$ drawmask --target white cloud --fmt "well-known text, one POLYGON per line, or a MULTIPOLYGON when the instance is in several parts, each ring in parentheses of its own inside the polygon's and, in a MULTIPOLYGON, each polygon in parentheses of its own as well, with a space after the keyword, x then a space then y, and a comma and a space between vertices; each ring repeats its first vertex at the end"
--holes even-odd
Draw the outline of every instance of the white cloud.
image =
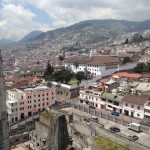
POLYGON ((48 25, 47 25, 40 23, 36 22, 33 20, 36 15, 37 14, 35 14, 29 10, 24 8, 24 7, 20 5, 16 5, 8 3, 3 3, 3 7, 0 10, 0 39, 5 38, 16 40, 18 40, 22 38, 25 35, 34 30, 39 30, 46 31, 49 29, 48 25))
POLYGON ((150 1, 150 0, 93 0, 89 1, 85 0, 73 0, 75 1, 69 0, 39 0, 41 1, 34 0, 30 0, 30 3, 34 5, 38 8, 45 11, 50 17, 52 20, 52 26, 55 28, 64 26, 69 25, 73 23, 80 22, 78 21, 89 19, 87 20, 94 19, 106 19, 108 18, 119 19, 134 20, 139 21, 149 19, 150 1))
POLYGON ((0 27, 1 37, 13 37, 17 38, 17 39, 21 37, 25 34, 33 30, 48 30, 50 26, 50 28, 55 28, 64 27, 83 20, 98 19, 109 19, 107 18, 119 19, 134 20, 138 21, 150 19, 149 17, 150 13, 149 14, 150 6, 150 0, 89 0, 91 1, 85 0, 2 0, 2 8, 0 11, 0 27), (35 22, 34 19, 35 17, 38 18, 32 11, 28 9, 28 4, 32 5, 37 8, 47 13, 50 19, 51 24, 47 25, 40 22, 35 22), (8 32, 4 33, 4 30, 8 32))

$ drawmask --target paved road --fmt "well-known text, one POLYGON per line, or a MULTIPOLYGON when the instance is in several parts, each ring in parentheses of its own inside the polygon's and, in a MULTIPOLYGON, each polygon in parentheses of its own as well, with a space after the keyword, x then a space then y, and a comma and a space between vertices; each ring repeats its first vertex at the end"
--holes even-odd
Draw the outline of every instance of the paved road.
MULTIPOLYGON (((137 135, 139 138, 138 142, 139 142, 145 145, 150 147, 150 135, 143 132, 142 133, 138 133, 131 130, 128 130, 127 126, 125 126, 115 122, 101 118, 99 118, 99 122, 104 125, 105 128, 108 129, 112 126, 115 126, 120 128, 121 130, 122 131, 118 134, 120 134, 127 137, 130 135, 137 135)), ((69 112, 75 113, 79 115, 89 117, 89 118, 93 116, 92 115, 88 113, 72 108, 64 108, 66 109, 62 109, 69 112)), ((92 123, 93 128, 98 129, 99 127, 100 126, 95 123, 92 123)))

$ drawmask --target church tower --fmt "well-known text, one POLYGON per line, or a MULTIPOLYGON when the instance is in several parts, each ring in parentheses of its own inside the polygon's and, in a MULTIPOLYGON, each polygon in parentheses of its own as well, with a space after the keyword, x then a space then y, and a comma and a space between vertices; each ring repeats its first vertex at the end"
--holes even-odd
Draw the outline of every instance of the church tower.
POLYGON ((8 125, 8 118, 6 106, 6 97, 4 89, 3 71, 3 62, 1 54, 1 49, 0 52, 0 150, 9 150, 9 140, 8 125))

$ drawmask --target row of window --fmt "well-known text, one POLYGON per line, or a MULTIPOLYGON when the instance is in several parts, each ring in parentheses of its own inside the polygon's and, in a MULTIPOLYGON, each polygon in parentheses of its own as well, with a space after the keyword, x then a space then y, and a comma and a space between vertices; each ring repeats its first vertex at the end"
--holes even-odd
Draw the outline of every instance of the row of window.
MULTIPOLYGON (((38 99, 38 102, 42 101, 40 100, 42 99, 38 99)), ((33 101, 28 101, 28 103, 31 103, 33 101)), ((49 100, 49 98, 46 98, 46 100, 49 100)), ((45 100, 43 97, 43 102, 45 100)), ((54 97, 50 98, 53 99, 54 99, 54 97)), ((37 102, 35 99, 34 102, 37 102)))
MULTIPOLYGON (((140 106, 137 106, 137 109, 140 110, 140 106)), ((131 108, 134 108, 134 105, 131 105, 131 108)), ((127 106, 128 106, 128 103, 124 104, 127 106)))
MULTIPOLYGON (((28 96, 28 99, 31 99, 32 97, 32 96, 28 96)), ((39 97, 41 97, 40 93, 38 96, 39 97)), ((41 96, 45 96, 45 94, 41 94, 43 95, 41 96)), ((52 96, 54 94, 52 91, 52 96)), ((47 97, 48 95, 48 93, 46 93, 47 97)), ((35 95, 33 96, 35 97, 37 96, 35 95)))
MULTIPOLYGON (((34 105, 34 108, 38 107, 36 106, 40 107, 41 105, 39 103, 38 105, 34 105)), ((33 106, 28 106, 28 109, 31 109, 32 107, 33 106)), ((21 107, 20 110, 24 110, 24 107, 21 107)), ((48 101, 46 104, 47 105, 49 105, 48 101)), ((45 106, 44 102, 43 105, 44 106, 45 106)), ((12 111, 13 113, 13 108, 12 111)), ((17 109, 16 110, 17 112, 17 109)))

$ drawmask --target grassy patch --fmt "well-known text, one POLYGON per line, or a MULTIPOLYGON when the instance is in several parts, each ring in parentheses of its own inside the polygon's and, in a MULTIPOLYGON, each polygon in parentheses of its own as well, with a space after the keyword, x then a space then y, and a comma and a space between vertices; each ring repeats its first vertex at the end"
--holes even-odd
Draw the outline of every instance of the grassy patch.
POLYGON ((49 111, 50 112, 46 112, 42 114, 43 118, 47 119, 47 120, 51 118, 53 114, 49 111))
POLYGON ((75 84, 79 82, 76 78, 72 78, 69 82, 71 84, 75 84))
POLYGON ((102 137, 97 137, 94 142, 94 145, 98 148, 104 150, 129 150, 129 149, 119 144, 118 144, 115 142, 109 139, 102 137))

